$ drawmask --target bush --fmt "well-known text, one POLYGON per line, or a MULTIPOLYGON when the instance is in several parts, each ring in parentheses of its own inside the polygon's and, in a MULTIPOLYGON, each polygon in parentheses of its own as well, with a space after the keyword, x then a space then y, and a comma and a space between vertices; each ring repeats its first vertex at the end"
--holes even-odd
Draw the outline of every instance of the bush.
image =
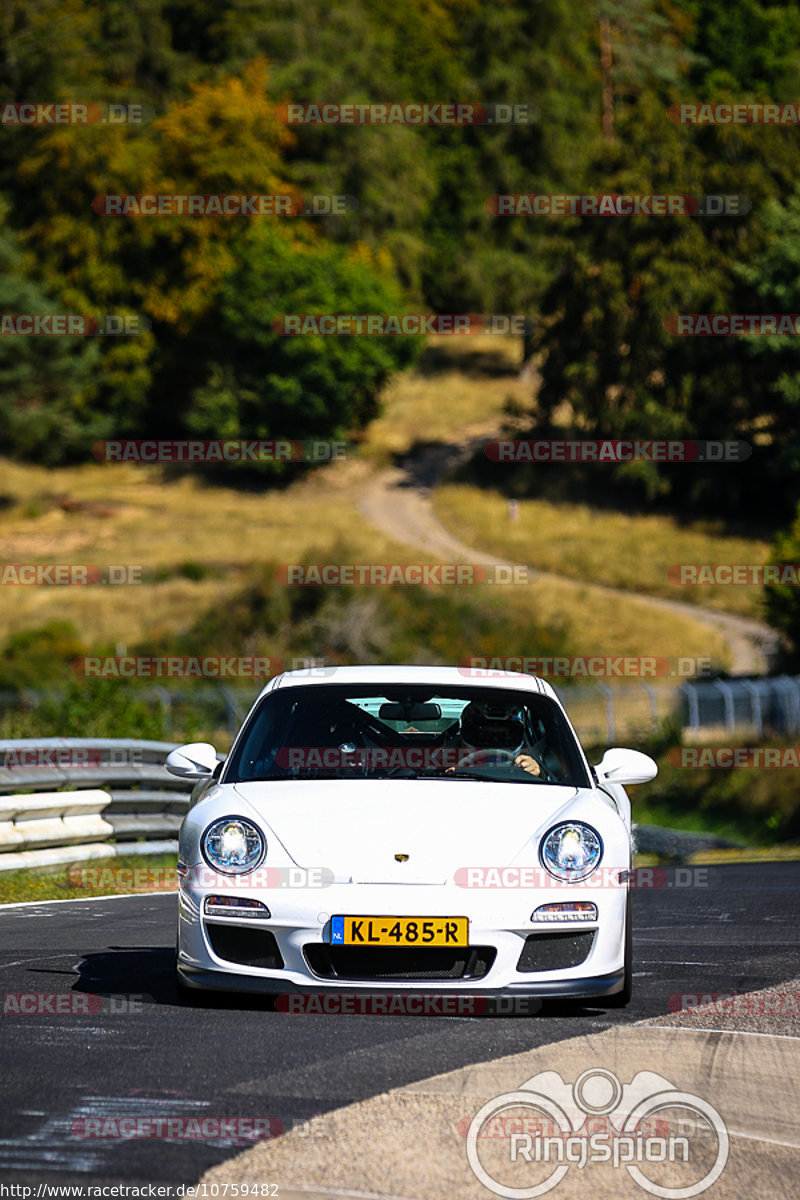
MULTIPOLYGON (((272 226, 255 226, 237 246, 239 266, 226 278, 212 329, 208 329, 203 352, 207 362, 207 381, 193 391, 184 422, 189 433, 202 438, 291 439, 342 439, 365 426, 378 412, 378 394, 393 372, 412 363, 422 348, 422 338, 391 336, 283 336, 273 330, 272 321, 288 314, 318 313, 400 313, 405 307, 401 294, 370 254, 354 255, 330 244, 294 244, 272 226)), ((287 471, 286 464, 276 463, 261 469, 274 476, 287 471)))
MULTIPOLYGON (((784 585, 769 585, 764 588, 767 619, 772 626, 784 634, 793 645, 786 665, 796 668, 800 659, 800 587, 788 583, 784 585)), ((773 543, 769 558, 769 563, 800 564, 800 505, 793 521, 789 528, 777 534, 773 543)))

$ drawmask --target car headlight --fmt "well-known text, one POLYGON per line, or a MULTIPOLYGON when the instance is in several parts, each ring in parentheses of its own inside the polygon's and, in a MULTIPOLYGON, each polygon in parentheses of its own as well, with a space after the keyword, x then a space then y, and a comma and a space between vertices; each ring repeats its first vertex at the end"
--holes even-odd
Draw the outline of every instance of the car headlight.
POLYGON ((261 832, 252 822, 240 817, 225 817, 214 822, 208 827, 202 838, 201 846, 203 855, 210 866, 224 874, 243 874, 255 869, 261 862, 266 852, 266 840, 261 832))
POLYGON ((540 858, 543 865, 555 878, 568 882, 579 882, 591 874, 599 864, 603 851, 602 841, 599 834, 590 826, 581 822, 565 822, 552 828, 543 838, 540 848, 540 858))

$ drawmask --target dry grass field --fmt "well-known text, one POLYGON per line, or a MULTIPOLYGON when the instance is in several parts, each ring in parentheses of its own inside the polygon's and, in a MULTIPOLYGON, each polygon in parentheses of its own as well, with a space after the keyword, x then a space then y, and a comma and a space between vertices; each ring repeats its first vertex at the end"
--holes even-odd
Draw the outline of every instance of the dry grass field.
MULTIPOLYGON (((0 500, 0 561, 7 563, 55 563, 142 566, 146 577, 141 585, 70 587, 6 585, 0 588, 0 645, 11 634, 58 619, 71 621, 86 642, 131 645, 145 637, 158 638, 182 631, 207 607, 224 605, 255 565, 266 562, 299 562, 336 545, 346 547, 349 562, 431 562, 431 556, 390 541, 368 525, 357 509, 360 492, 369 472, 420 442, 451 442, 498 431, 507 398, 532 406, 531 385, 517 378, 519 345, 503 337, 435 338, 417 370, 394 379, 385 397, 384 409, 348 459, 318 470, 283 489, 247 490, 205 481, 200 470, 170 477, 158 466, 94 463, 53 470, 4 461, 0 500)), ((435 494, 436 513, 461 539, 512 561, 528 561, 576 580, 501 589, 503 619, 512 623, 521 618, 568 625, 579 652, 626 654, 710 654, 724 661, 722 644, 687 617, 662 615, 594 593, 593 582, 756 613, 758 602, 748 589, 698 589, 695 596, 664 582, 665 564, 684 561, 762 561, 766 546, 681 527, 668 519, 599 513, 583 507, 521 502, 519 522, 509 523, 505 497, 468 487, 442 486, 435 494)))

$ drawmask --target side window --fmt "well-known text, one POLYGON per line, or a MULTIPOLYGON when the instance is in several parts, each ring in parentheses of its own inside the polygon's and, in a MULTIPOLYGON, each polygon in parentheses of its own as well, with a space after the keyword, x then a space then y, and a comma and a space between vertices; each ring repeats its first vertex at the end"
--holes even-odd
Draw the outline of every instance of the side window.
POLYGON ((244 781, 266 778, 274 771, 274 748, 284 743, 284 735, 291 723, 296 704, 286 704, 285 698, 268 696, 256 714, 232 765, 232 779, 244 781))

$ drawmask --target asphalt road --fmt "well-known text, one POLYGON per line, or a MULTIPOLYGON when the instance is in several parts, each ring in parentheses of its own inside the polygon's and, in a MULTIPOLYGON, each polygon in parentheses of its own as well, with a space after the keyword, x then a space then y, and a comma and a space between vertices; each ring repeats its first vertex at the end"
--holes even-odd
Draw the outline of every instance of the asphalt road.
POLYGON ((242 997, 213 998, 205 1008, 183 1007, 172 983, 176 896, 129 897, 0 909, 0 987, 4 1000, 0 1039, 3 1069, 0 1114, 0 1182, 23 1184, 193 1183, 207 1169, 250 1145, 247 1122, 272 1120, 274 1129, 441 1072, 667 1013, 675 996, 758 989, 800 976, 800 863, 725 866, 709 872, 708 886, 666 887, 634 893, 635 998, 627 1009, 616 1011, 551 1002, 535 1017, 300 1016, 274 1012, 268 1002, 242 997), (191 1118, 226 1120, 223 1141, 112 1136, 121 1117, 141 1117, 157 1135, 157 1118, 181 1119, 186 1132, 191 1118), (43 995, 42 1012, 26 1015, 12 1012, 17 994, 43 995), (58 1012, 59 1006, 89 1008, 88 1012, 58 1012), (101 1129, 107 1136, 85 1136, 87 1129, 101 1129))

